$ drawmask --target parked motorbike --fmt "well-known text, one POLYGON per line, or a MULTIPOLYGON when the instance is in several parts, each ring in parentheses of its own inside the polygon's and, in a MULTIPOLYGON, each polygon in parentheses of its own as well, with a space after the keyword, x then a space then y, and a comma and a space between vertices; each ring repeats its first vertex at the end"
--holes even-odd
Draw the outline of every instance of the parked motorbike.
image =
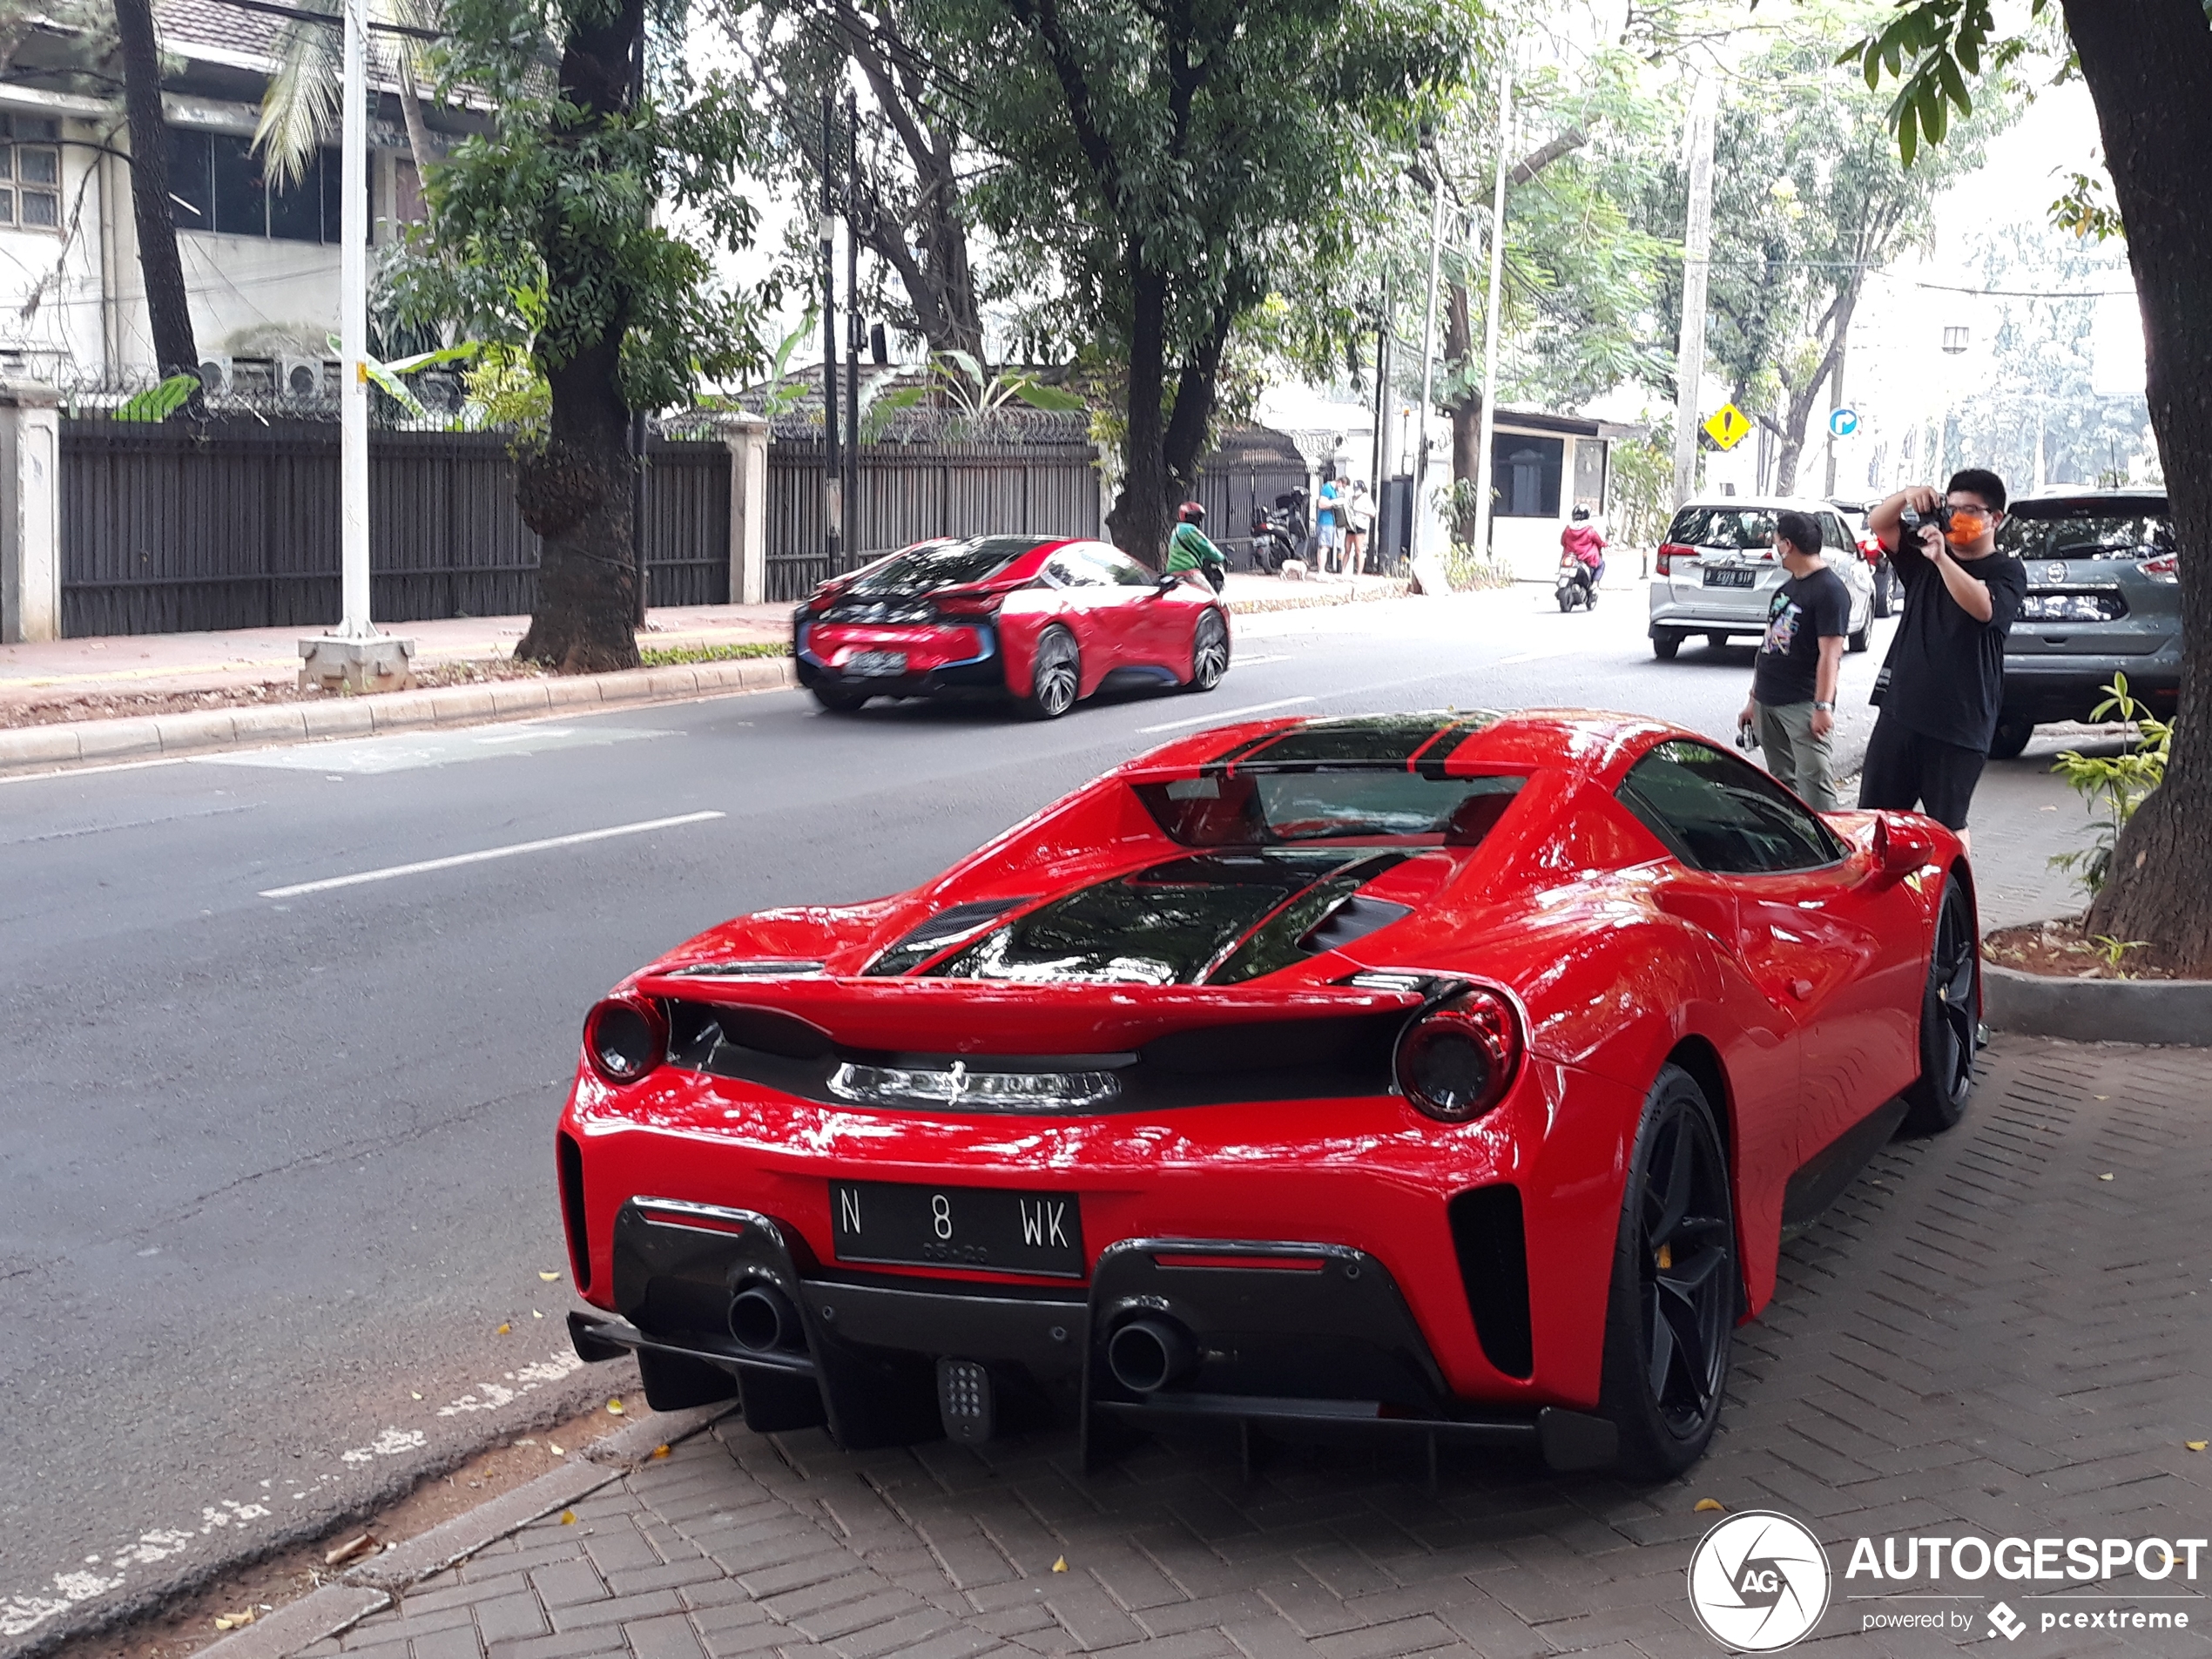
POLYGON ((1598 584, 1604 570, 1602 560, 1594 570, 1569 553, 1563 553, 1555 578, 1555 596, 1561 613, 1570 612, 1578 607, 1594 610, 1599 597, 1598 584))
POLYGON ((1306 491, 1298 489, 1277 496, 1272 509, 1255 504, 1250 523, 1253 569, 1268 573, 1278 573, 1285 559, 1301 556, 1307 534, 1304 511, 1306 491))

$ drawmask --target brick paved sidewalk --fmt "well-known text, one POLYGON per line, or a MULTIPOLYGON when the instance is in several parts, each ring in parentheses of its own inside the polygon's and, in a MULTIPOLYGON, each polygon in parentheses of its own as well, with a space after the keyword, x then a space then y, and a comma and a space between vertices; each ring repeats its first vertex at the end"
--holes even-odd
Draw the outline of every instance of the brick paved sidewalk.
MULTIPOLYGON (((2000 1039, 1964 1125, 1946 1137, 1892 1144, 1821 1224, 1786 1249, 1777 1302, 1740 1337, 1726 1421, 1710 1456, 1686 1480, 1651 1490, 1502 1463, 1450 1461, 1434 1494, 1407 1460, 1345 1452, 1273 1447, 1248 1483, 1229 1447, 1150 1447, 1089 1480, 1076 1474, 1073 1436, 1038 1435, 970 1451, 944 1444, 847 1456, 817 1432, 764 1440, 730 1419, 576 1507, 496 1544, 310 1654, 406 1659, 556 1659, 609 1653, 649 1659, 1124 1652, 1147 1659, 1580 1653, 1655 1659, 1722 1651, 1694 1623, 1683 1588, 1702 1497, 1799 1516, 1829 1543, 1837 1593, 1806 1651, 1831 1656, 1937 1653, 1951 1638, 1919 1633, 1858 1634, 1867 1608, 1966 1609, 1976 1641, 2000 1591, 2032 1629, 2005 1654, 2201 1653, 2212 1648, 2212 1603, 2143 1602, 2192 1611, 2188 1633, 2060 1639, 2034 1632, 2040 1611, 2092 1605, 2045 1597, 2100 1586, 1948 1583, 1973 1597, 1942 1602, 1849 1601, 1889 1587, 1843 1578, 1852 1539, 1895 1534, 2173 1538, 2212 1533, 2212 1459, 2184 1448, 2212 1428, 2212 1055, 2000 1039)), ((2202 1594, 2212 1577, 2200 1580, 2114 1588, 2202 1594)))

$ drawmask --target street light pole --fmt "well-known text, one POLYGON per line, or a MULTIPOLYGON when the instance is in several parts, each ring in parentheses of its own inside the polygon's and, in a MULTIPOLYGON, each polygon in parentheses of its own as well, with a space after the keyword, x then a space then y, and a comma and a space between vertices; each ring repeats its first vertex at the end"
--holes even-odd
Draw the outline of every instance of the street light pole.
POLYGON ((1676 365, 1677 392, 1674 455, 1674 507, 1679 508, 1696 489, 1697 415, 1703 381, 1710 241, 1715 131, 1713 82, 1702 77, 1692 93, 1689 136, 1689 203, 1684 245, 1683 291, 1676 365))
POLYGON ((1440 160, 1432 146, 1428 159, 1431 171, 1433 199, 1430 256, 1423 324, 1421 395, 1417 415, 1416 451, 1412 465, 1410 560, 1422 590, 1448 591, 1440 567, 1424 574, 1421 563, 1428 553, 1425 544, 1425 491, 1428 463, 1428 419, 1433 384, 1435 313, 1440 274, 1442 193, 1440 160))
POLYGON ((834 237, 834 105, 833 94, 826 86, 820 95, 822 177, 819 233, 819 249, 823 315, 823 399, 824 456, 822 502, 825 549, 831 577, 839 574, 841 528, 842 482, 840 452, 834 237))
POLYGON ((300 642, 300 689, 367 691, 393 689, 409 684, 414 640, 380 636, 373 625, 371 597, 366 259, 368 236, 368 107, 364 0, 344 0, 340 317, 341 381, 341 624, 334 632, 300 642))

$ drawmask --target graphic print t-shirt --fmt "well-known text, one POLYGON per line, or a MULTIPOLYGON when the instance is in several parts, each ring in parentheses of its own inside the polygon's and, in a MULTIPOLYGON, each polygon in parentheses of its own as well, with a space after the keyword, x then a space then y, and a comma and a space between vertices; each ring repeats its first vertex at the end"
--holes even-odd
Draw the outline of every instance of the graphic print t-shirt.
POLYGON ((1753 695, 1757 701, 1772 707, 1815 700, 1820 638, 1846 636, 1849 632, 1850 596, 1843 579, 1831 569, 1824 568, 1806 576, 1789 577, 1774 593, 1757 662, 1753 695))

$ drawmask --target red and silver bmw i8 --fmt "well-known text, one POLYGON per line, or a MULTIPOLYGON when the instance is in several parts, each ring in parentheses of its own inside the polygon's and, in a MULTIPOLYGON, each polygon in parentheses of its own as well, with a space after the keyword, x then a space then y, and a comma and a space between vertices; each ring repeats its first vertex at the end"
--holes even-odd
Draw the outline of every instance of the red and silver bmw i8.
POLYGON ((1160 576, 1103 542, 991 535, 916 544, 821 585, 794 615, 794 652, 799 678, 827 710, 852 712, 876 696, 934 696, 984 692, 1010 697, 1038 718, 1056 718, 1107 684, 1152 685, 1210 691, 1227 673, 1231 646, 1227 610, 1211 589, 1177 577, 1160 576))
POLYGON ((626 981, 587 1018, 580 1070, 556 1136, 559 1188, 577 1285, 598 1310, 570 1321, 586 1359, 635 1351, 657 1407, 733 1397, 759 1431, 822 1423, 849 1447, 947 1433, 968 1440, 1055 1412, 1082 1425, 1087 1454, 1119 1430, 1224 1421, 1302 1435, 1371 1434, 1539 1450, 1554 1464, 1666 1474, 1695 1460, 1716 1427, 1734 1326, 1770 1298, 1784 1230, 1813 1217, 1896 1130, 1941 1130, 1959 1117, 1973 1080, 1980 993, 1974 893, 1957 838, 1912 813, 1814 813, 1764 773, 1703 739, 1650 719, 1567 711, 1264 721, 1183 738, 1079 789, 921 887, 871 903, 763 911, 705 932, 626 981))

